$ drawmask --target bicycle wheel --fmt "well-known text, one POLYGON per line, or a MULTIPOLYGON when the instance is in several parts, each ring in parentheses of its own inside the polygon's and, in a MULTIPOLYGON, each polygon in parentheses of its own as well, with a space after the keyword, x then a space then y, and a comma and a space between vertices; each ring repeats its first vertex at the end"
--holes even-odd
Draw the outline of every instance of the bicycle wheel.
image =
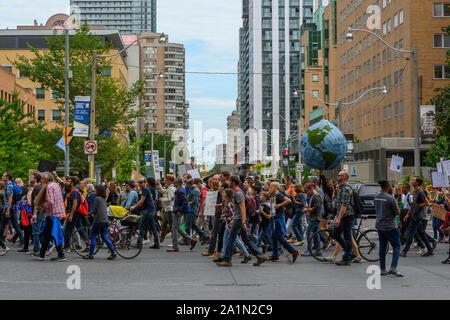
MULTIPOLYGON (((379 245, 378 234, 377 230, 373 229, 369 229, 361 233, 357 240, 358 249, 360 253, 361 257, 370 262, 375 262, 379 261, 379 245)), ((389 250, 389 246, 386 246, 386 252, 390 251, 389 250)))
MULTIPOLYGON (((72 233, 71 240, 71 246, 76 253, 81 257, 86 256, 90 253, 89 252, 91 241, 91 228, 87 226, 83 226, 72 233), (87 235, 87 241, 83 240, 81 236, 83 230, 86 235, 87 235), (77 232, 80 237, 79 245, 77 245, 77 241, 76 240, 77 236, 77 232)), ((98 240, 101 237, 97 237, 97 242, 96 247, 94 251, 94 255, 98 252, 100 248, 103 244, 103 242, 98 240)))
POLYGON ((131 228, 125 228, 121 230, 115 237, 113 244, 118 255, 125 259, 132 259, 138 256, 142 249, 142 242, 138 240, 140 237, 139 232, 131 228))
POLYGON ((308 240, 308 250, 313 257, 317 260, 323 262, 327 261, 326 257, 332 256, 334 249, 334 241, 331 237, 332 229, 323 229, 325 230, 320 230, 316 232, 312 235, 311 239, 308 240), (318 252, 314 250, 314 243, 310 240, 316 238, 314 237, 319 236, 320 242, 321 250, 318 252))

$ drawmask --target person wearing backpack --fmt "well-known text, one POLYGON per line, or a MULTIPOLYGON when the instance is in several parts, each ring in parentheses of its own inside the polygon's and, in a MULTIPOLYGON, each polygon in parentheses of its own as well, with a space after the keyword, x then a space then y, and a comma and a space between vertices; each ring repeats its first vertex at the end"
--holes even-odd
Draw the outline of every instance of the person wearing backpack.
MULTIPOLYGON (((84 215, 87 215, 88 211, 84 212, 88 206, 87 201, 82 194, 82 192, 79 186, 79 177, 73 176, 69 178, 70 193, 67 199, 68 208, 69 214, 67 218, 67 223, 64 236, 64 249, 66 252, 70 252, 70 243, 72 235, 74 228, 79 229, 82 227, 82 220, 84 219, 84 215)), ((85 251, 87 252, 89 249, 89 242, 88 237, 84 231, 85 230, 81 230, 80 235, 87 245, 85 251)))
POLYGON ((353 240, 352 231, 352 226, 354 219, 355 211, 354 206, 354 192, 352 187, 347 182, 349 178, 349 174, 345 170, 338 173, 338 182, 340 185, 339 191, 336 202, 337 210, 337 215, 334 220, 334 237, 345 251, 344 255, 341 261, 337 261, 335 264, 339 266, 349 266, 351 260, 357 257, 352 251, 352 244, 353 240))
POLYGON ((20 240, 20 244, 23 245, 24 241, 24 236, 19 226, 16 213, 17 207, 17 203, 21 200, 22 190, 20 187, 13 182, 13 178, 11 173, 4 172, 2 179, 5 183, 6 186, 4 211, 0 228, 1 232, 1 236, 3 236, 3 232, 7 224, 11 223, 12 226, 16 232, 20 240))

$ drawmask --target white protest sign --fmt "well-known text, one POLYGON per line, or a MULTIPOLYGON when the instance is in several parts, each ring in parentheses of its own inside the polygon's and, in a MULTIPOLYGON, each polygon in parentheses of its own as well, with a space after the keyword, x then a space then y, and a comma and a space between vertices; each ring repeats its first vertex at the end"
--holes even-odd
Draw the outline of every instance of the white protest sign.
POLYGON ((432 172, 432 177, 433 187, 436 188, 440 188, 445 187, 444 184, 444 177, 442 173, 440 172, 432 172))
POLYGON ((404 158, 394 155, 393 154, 391 161, 390 170, 399 173, 403 172, 402 171, 403 166, 404 158))
POLYGON ((204 214, 206 216, 214 216, 215 214, 215 209, 218 193, 218 191, 209 191, 207 194, 205 201, 204 214))
POLYGON ((191 175, 193 179, 197 178, 201 178, 198 170, 196 169, 191 170, 186 172, 191 175))

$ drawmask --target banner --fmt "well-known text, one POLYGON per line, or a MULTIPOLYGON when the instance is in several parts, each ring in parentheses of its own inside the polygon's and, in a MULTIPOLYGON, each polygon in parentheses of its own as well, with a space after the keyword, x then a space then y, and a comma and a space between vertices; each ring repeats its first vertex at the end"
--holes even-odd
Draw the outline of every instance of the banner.
POLYGON ((64 136, 62 136, 57 143, 56 146, 63 150, 65 153, 66 151, 66 147, 65 143, 64 136))
POLYGON ((144 152, 145 162, 147 167, 150 167, 151 165, 152 154, 151 151, 146 151, 144 152))
POLYGON ((436 142, 436 136, 435 113, 435 106, 420 106, 420 113, 421 135, 421 144, 432 144, 436 142))
POLYGON ((75 96, 74 123, 74 127, 73 136, 80 137, 89 137, 90 109, 90 96, 75 96))
POLYGON ((169 164, 169 171, 170 173, 174 173, 174 166, 175 166, 173 161, 170 161, 169 164))
POLYGON ((441 220, 445 221, 447 213, 447 212, 444 207, 435 203, 432 203, 431 205, 432 209, 431 211, 431 215, 441 220))

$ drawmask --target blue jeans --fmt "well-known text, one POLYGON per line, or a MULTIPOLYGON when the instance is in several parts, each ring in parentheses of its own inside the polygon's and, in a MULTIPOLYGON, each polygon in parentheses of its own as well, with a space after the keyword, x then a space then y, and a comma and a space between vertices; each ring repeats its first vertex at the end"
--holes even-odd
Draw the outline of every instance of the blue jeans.
POLYGON ((115 250, 111 242, 108 238, 108 230, 109 224, 108 222, 105 222, 101 223, 94 223, 91 230, 91 241, 89 255, 93 255, 96 245, 96 240, 98 235, 100 234, 103 240, 106 244, 112 255, 115 251, 115 250))
POLYGON ((442 227, 443 221, 433 216, 432 217, 432 224, 434 236, 434 239, 439 240, 443 238, 444 234, 444 232, 438 228, 442 227))
POLYGON ((295 252, 295 250, 286 240, 282 235, 280 223, 276 220, 274 222, 274 231, 272 236, 273 254, 274 257, 278 257, 279 255, 278 242, 290 252, 291 254, 295 252))
MULTIPOLYGON (((227 242, 229 239, 230 229, 227 227, 226 226, 224 233, 223 241, 223 245, 221 255, 222 258, 224 258, 227 244, 227 242)), ((241 250, 244 254, 244 256, 248 256, 249 254, 244 244, 240 241, 239 237, 236 237, 235 242, 234 242, 241 250)))
POLYGON ((339 226, 334 228, 334 237, 345 251, 343 258, 343 260, 347 261, 351 260, 352 256, 352 226, 354 222, 354 216, 348 216, 341 219, 339 226))
POLYGON ((408 252, 413 241, 415 235, 418 234, 424 243, 428 251, 432 251, 433 249, 424 230, 423 224, 423 220, 421 219, 415 220, 411 219, 410 225, 408 231, 408 238, 405 246, 403 250, 405 253, 408 252))
POLYGON ((238 235, 242 229, 242 221, 240 220, 234 220, 231 228, 229 232, 229 237, 226 246, 225 245, 223 249, 225 249, 224 261, 229 262, 231 261, 233 251, 234 243, 238 235))
POLYGON ((294 232, 296 236, 296 240, 299 241, 304 241, 304 237, 303 235, 304 229, 303 231, 302 216, 305 214, 300 212, 295 214, 291 225, 294 232))
POLYGON ((40 240, 39 236, 41 231, 42 224, 44 220, 44 212, 40 212, 42 213, 37 213, 37 218, 36 223, 33 223, 32 226, 33 246, 33 252, 38 253, 40 252, 40 240))
POLYGON ((147 230, 147 226, 149 226, 153 234, 154 240, 154 245, 157 246, 159 245, 159 239, 158 232, 156 226, 156 220, 155 222, 156 213, 155 209, 151 210, 145 210, 140 219, 139 224, 140 236, 140 240, 141 242, 145 235, 147 230))
MULTIPOLYGON (((320 244, 321 243, 320 238, 318 234, 315 235, 314 239, 312 239, 312 235, 319 230, 319 227, 320 221, 310 221, 306 233, 308 241, 308 242, 313 241, 314 243, 314 245, 313 250, 318 253, 322 252, 321 251, 320 244)), ((309 242, 308 245, 309 247, 309 242)))
POLYGON ((11 206, 10 212, 10 216, 8 219, 6 216, 6 211, 7 207, 5 207, 1 224, 0 230, 2 230, 2 232, 1 236, 3 237, 3 232, 5 228, 6 224, 10 223, 9 224, 11 229, 11 227, 16 231, 21 243, 24 242, 24 236, 20 227, 18 223, 18 219, 17 210, 16 206, 11 206))
POLYGON ((386 270, 386 249, 388 242, 390 243, 393 248, 393 255, 391 265, 391 270, 395 270, 397 268, 398 262, 400 255, 401 246, 400 235, 400 230, 395 228, 394 230, 382 231, 378 229, 379 240, 379 244, 380 270, 386 270))
POLYGON ((265 235, 267 234, 267 235, 272 246, 273 246, 272 239, 273 235, 272 235, 273 233, 271 225, 269 223, 269 225, 263 228, 261 226, 256 245, 258 248, 261 247, 262 241, 265 235))

